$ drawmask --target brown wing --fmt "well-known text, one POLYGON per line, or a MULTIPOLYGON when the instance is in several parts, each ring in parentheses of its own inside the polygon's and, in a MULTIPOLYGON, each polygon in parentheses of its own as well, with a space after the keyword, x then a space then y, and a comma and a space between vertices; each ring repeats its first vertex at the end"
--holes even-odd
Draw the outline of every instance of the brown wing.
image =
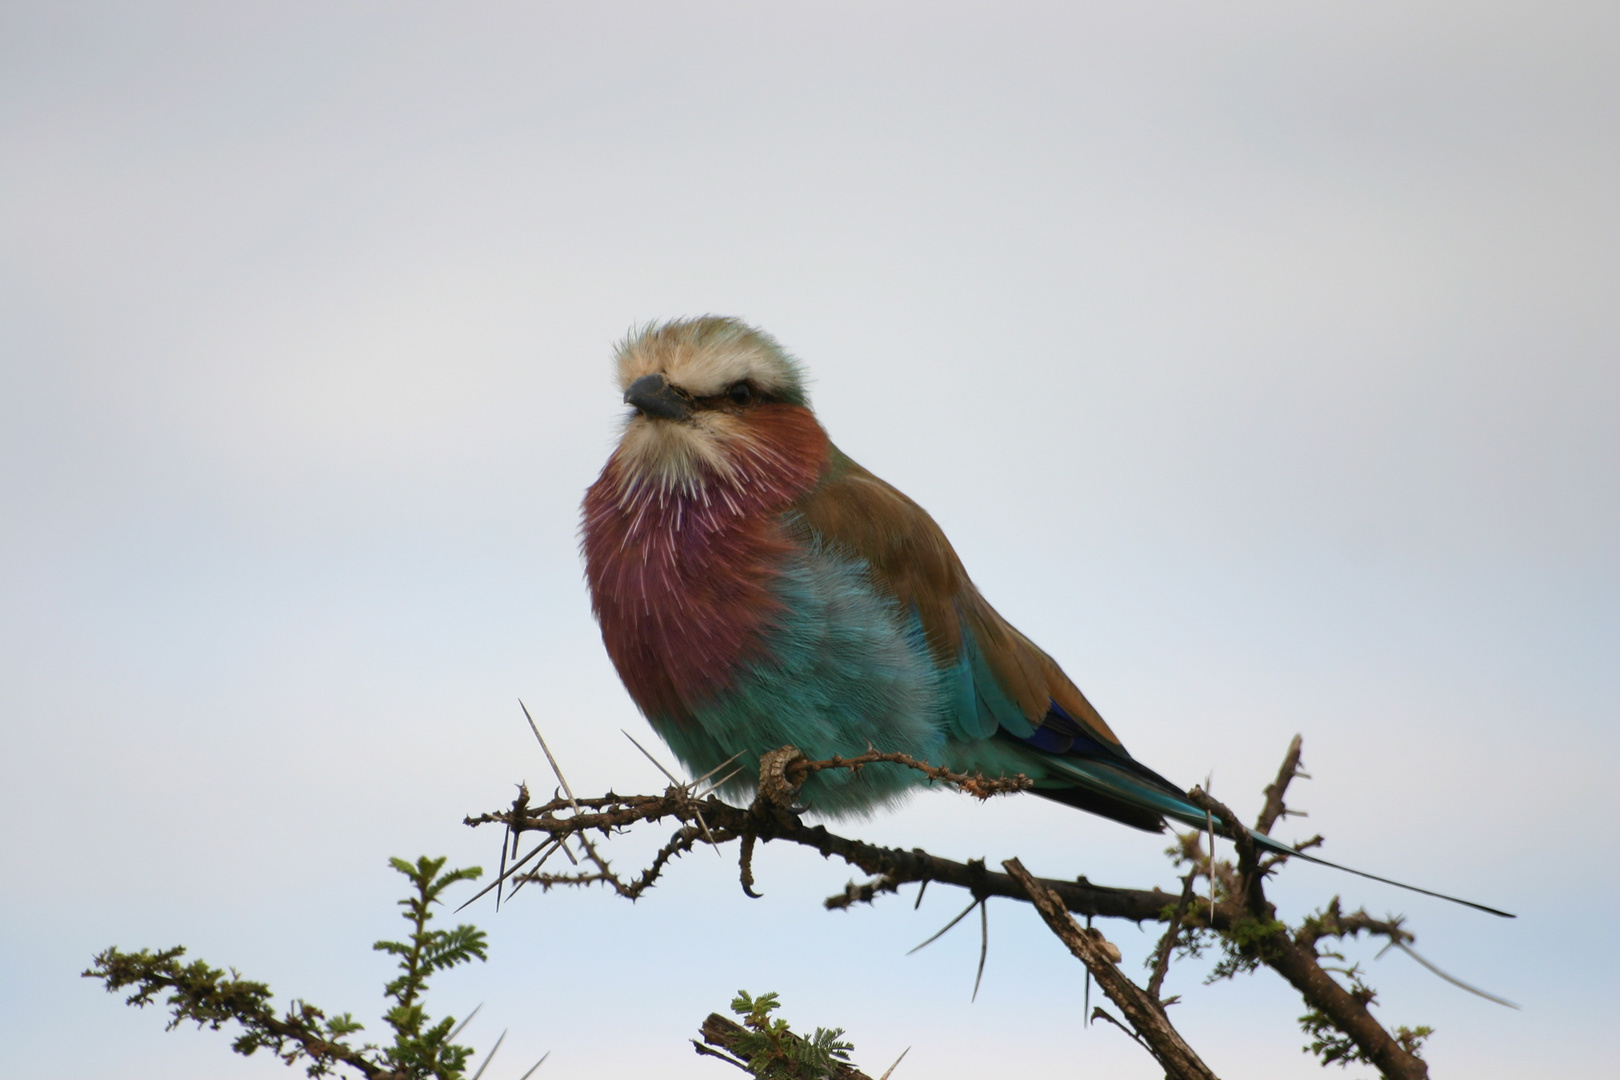
POLYGON ((983 660, 1003 692, 1034 727, 1043 725, 1054 703, 1101 742, 1119 748, 1121 744, 1101 716, 1052 659, 999 615, 976 589, 941 529, 919 505, 833 448, 831 468, 825 480, 795 505, 810 530, 823 542, 853 554, 870 566, 875 584, 893 593, 903 609, 917 612, 929 647, 942 667, 956 664, 961 656, 964 629, 970 632, 983 660))

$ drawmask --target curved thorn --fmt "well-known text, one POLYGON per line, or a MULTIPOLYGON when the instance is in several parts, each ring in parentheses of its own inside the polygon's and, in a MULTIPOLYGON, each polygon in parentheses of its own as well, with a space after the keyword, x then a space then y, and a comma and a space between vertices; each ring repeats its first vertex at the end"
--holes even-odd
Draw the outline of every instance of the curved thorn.
MULTIPOLYGON (((455 910, 459 912, 497 887, 500 882, 513 874, 539 852, 557 841, 548 840, 543 842, 527 855, 513 864, 503 875, 494 882, 492 882, 455 910)), ((546 860, 542 859, 542 863, 546 860)))
POLYGON ((446 1043, 453 1041, 478 1013, 481 1009, 483 1003, 479 1003, 465 1019, 452 1030, 445 1040, 446 1043))
POLYGON ((621 728, 621 732, 651 762, 669 779, 672 784, 679 787, 684 785, 632 736, 628 732, 621 728))
POLYGON ((909 1052, 909 1045, 896 1060, 882 1075, 878 1080, 889 1080, 891 1075, 900 1063, 909 1052))
POLYGON ((498 871, 495 907, 498 913, 502 897, 501 883, 505 880, 506 872, 508 845, 507 841, 511 838, 512 832, 511 826, 507 825, 502 841, 500 862, 498 871))
POLYGON ((1403 942, 1392 942, 1395 946, 1417 961, 1426 968, 1449 983, 1492 1002, 1518 1010, 1520 1006, 1508 1000, 1492 994, 1464 982, 1448 974, 1418 954, 1403 942))
POLYGON ((743 752, 738 752, 701 776, 695 779, 692 783, 693 788, 717 772, 734 762, 739 758, 743 756, 743 752))
POLYGON ((702 828, 706 838, 716 852, 717 856, 723 858, 718 845, 700 811, 695 811, 697 819, 702 828))
POLYGON ((720 780, 715 782, 708 788, 693 797, 699 799, 704 798, 711 794, 719 788, 741 773, 743 769, 739 767, 720 780))
POLYGON ((556 760, 539 731, 537 726, 525 704, 519 698, 519 704, 551 767, 576 814, 580 812, 574 795, 567 781, 561 772, 556 760))
POLYGON ((507 1034, 507 1031, 503 1031, 477 1071, 473 1075, 471 1080, 480 1080, 486 1068, 495 1055, 507 1034))
POLYGON ((936 941, 963 919, 978 905, 979 901, 976 897, 963 911, 932 936, 907 952, 906 955, 911 955, 936 941))
POLYGON ((976 1001, 976 997, 979 990, 987 957, 988 941, 987 898, 979 901, 979 905, 981 912, 981 949, 973 993, 969 1003, 976 1001))

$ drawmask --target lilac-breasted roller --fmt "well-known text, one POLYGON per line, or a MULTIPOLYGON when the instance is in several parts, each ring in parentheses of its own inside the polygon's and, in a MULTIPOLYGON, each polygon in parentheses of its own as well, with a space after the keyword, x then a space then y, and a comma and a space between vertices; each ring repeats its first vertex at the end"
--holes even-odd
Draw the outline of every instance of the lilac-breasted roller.
MULTIPOLYGON (((584 501, 583 547, 590 593, 608 653, 635 703, 685 766, 700 775, 739 755, 731 792, 752 790, 761 754, 790 743, 812 758, 856 755, 873 748, 990 776, 1024 773, 1040 795, 1143 829, 1161 831, 1166 817, 1201 828, 1207 817, 1173 784, 1137 761, 1059 665, 1002 617, 979 593, 938 525, 920 506, 837 450, 809 408, 801 368, 770 335, 730 318, 705 317, 671 322, 634 333, 617 348, 618 381, 631 412, 618 445, 584 501)), ((809 809, 831 816, 858 814, 895 801, 924 780, 912 769, 881 765, 815 773, 800 794, 809 809)), ((1277 851, 1293 850, 1257 833, 1256 841, 1277 851)))

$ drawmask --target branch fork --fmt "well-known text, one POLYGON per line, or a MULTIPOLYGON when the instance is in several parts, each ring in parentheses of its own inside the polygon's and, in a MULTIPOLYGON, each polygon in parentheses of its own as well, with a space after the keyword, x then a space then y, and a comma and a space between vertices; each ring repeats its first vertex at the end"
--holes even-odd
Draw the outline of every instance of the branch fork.
MULTIPOLYGON (((717 847, 739 841, 739 878, 745 894, 757 897, 751 859, 758 841, 784 840, 845 861, 871 878, 825 900, 828 909, 845 909, 897 891, 904 884, 937 882, 966 889, 975 901, 963 915, 995 896, 1029 902, 1090 973, 1173 1080, 1213 1080, 1214 1075, 1176 1033, 1159 997, 1169 965, 1184 939, 1215 932, 1242 963, 1236 970, 1264 964, 1295 986, 1321 1023, 1345 1036, 1346 1051, 1376 1066, 1390 1080, 1425 1080, 1428 1071, 1409 1032, 1391 1036, 1367 1010, 1372 993, 1342 986, 1323 965, 1316 946, 1322 938, 1374 933, 1405 949, 1413 936, 1395 920, 1375 920, 1364 911, 1343 914, 1337 900, 1292 931, 1276 919, 1263 885, 1285 856, 1261 856, 1232 809, 1195 787, 1188 799, 1225 824, 1237 850, 1236 868, 1203 852, 1196 833, 1181 838, 1179 861, 1192 863, 1178 894, 1094 885, 1083 877, 1070 881, 1034 878, 1016 858, 1002 862, 1003 874, 988 870, 983 861, 955 862, 918 849, 887 848, 831 833, 824 825, 805 825, 796 802, 806 781, 819 770, 898 764, 980 799, 1031 787, 1026 776, 996 778, 956 773, 903 755, 873 751, 852 757, 813 760, 787 745, 762 756, 755 799, 744 809, 715 797, 716 782, 699 793, 698 785, 673 781, 662 795, 574 797, 548 749, 563 795, 533 806, 524 787, 509 809, 465 818, 467 825, 497 824, 512 832, 515 852, 525 833, 542 833, 541 843, 507 867, 501 879, 550 887, 602 884, 633 901, 655 884, 671 861, 704 841, 717 847), (1069 913, 1165 923, 1166 931, 1155 950, 1148 986, 1137 987, 1118 970, 1119 952, 1097 931, 1080 928, 1069 913), (680 825, 640 874, 628 880, 612 869, 588 834, 605 839, 641 823, 674 819, 680 825), (557 849, 566 852, 577 842, 590 866, 573 873, 547 873, 542 865, 557 849), (1203 876, 1215 882, 1210 902, 1195 894, 1194 881, 1203 876)), ((1302 816, 1285 803, 1287 788, 1300 771, 1300 738, 1293 739, 1255 825, 1264 834, 1287 816, 1302 816)))

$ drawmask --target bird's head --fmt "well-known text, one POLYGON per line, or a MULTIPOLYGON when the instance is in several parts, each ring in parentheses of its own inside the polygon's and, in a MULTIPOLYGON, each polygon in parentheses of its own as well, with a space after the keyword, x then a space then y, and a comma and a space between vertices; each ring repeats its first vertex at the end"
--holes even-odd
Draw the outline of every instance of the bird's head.
POLYGON ((773 436, 786 406, 810 423, 801 369, 771 336, 730 317, 706 316, 647 326, 632 333, 616 350, 618 380, 626 403, 635 410, 628 417, 616 456, 625 479, 637 486, 689 490, 713 478, 731 478, 745 458, 773 457, 773 436))

